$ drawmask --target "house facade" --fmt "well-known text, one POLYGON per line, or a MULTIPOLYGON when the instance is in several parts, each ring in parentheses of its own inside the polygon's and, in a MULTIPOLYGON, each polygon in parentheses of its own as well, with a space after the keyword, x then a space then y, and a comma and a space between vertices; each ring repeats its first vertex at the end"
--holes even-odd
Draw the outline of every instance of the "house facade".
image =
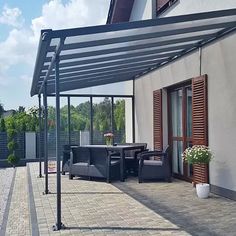
MULTIPOLYGON (((232 199, 236 199, 236 147, 235 143, 236 125, 236 71, 235 67, 236 55, 236 33, 232 32, 226 36, 209 44, 149 73, 134 80, 135 112, 135 142, 148 142, 149 148, 158 148, 165 147, 168 143, 171 147, 171 154, 172 172, 174 176, 190 181, 192 177, 192 167, 183 162, 181 155, 185 148, 194 144, 202 144, 209 145, 214 154, 214 158, 209 167, 209 181, 213 192, 232 199)), ((110 7, 107 23, 114 23, 128 21, 133 21, 211 11, 236 8, 236 0, 197 0, 116 0, 112 0, 110 7)))

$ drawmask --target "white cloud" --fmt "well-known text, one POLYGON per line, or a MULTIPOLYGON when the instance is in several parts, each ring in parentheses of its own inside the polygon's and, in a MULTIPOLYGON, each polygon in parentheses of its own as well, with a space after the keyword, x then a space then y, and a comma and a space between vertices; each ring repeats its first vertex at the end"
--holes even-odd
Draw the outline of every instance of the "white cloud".
POLYGON ((15 27, 19 27, 23 25, 24 20, 21 15, 22 15, 22 13, 19 8, 9 8, 9 7, 5 5, 3 8, 3 10, 0 16, 0 24, 4 24, 9 25, 15 27))
POLYGON ((98 0, 94 1, 82 0, 71 0, 65 5, 59 0, 53 0, 43 5, 42 10, 42 14, 39 18, 32 19, 32 23, 30 27, 26 28, 16 29, 11 30, 6 40, 0 43, 0 68, 4 66, 5 68, 9 68, 11 66, 20 62, 24 62, 28 64, 33 65, 35 61, 36 52, 40 33, 41 29, 46 29, 50 28, 54 29, 70 28, 91 25, 95 25, 105 23, 106 17, 108 10, 108 0, 98 0))
POLYGON ((4 41, 0 42, 0 85, 11 85, 25 86, 25 83, 19 84, 19 81, 26 80, 28 81, 28 87, 30 87, 37 50, 38 43, 41 29, 46 29, 50 28, 54 30, 56 29, 80 27, 92 25, 105 24, 110 0, 69 0, 65 4, 60 0, 51 0, 42 6, 42 13, 40 17, 33 19, 31 25, 27 27, 22 25, 23 19, 20 9, 16 8, 9 8, 5 5, 0 16, 0 23, 10 25, 14 27, 9 33, 8 37, 4 41), (28 72, 19 72, 18 77, 10 75, 13 69, 14 71, 23 64, 28 68, 28 72), (22 27, 19 28, 20 24, 22 27))
POLYGON ((93 25, 106 24, 106 19, 108 12, 109 0, 99 0, 93 1, 89 0, 71 0, 64 4, 59 0, 53 0, 43 6, 42 11, 42 16, 39 17, 32 20, 32 25, 31 27, 35 35, 39 35, 39 30, 45 28, 50 28, 56 30, 56 29, 71 28, 86 26, 93 25))

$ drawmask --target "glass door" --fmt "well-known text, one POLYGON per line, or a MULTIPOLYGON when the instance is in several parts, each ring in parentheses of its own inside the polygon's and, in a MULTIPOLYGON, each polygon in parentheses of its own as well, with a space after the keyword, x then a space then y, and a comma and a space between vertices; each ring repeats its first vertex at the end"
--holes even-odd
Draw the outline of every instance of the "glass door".
POLYGON ((182 154, 185 148, 192 145, 192 91, 191 86, 183 86, 178 88, 172 89, 169 94, 170 102, 170 133, 169 138, 170 136, 170 142, 172 149, 172 171, 175 176, 188 180, 191 180, 192 172, 192 167, 183 162, 182 158, 182 154))

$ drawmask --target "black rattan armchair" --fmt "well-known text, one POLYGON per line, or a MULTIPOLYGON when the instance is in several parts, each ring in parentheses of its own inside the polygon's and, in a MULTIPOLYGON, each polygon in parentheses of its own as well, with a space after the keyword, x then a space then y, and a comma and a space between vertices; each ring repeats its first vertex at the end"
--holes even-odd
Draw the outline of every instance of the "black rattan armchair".
POLYGON ((88 176, 90 159, 90 152, 89 148, 85 147, 75 147, 77 148, 72 148, 72 154, 70 160, 69 179, 73 179, 74 176, 88 176))
POLYGON ((64 146, 63 154, 62 165, 62 175, 65 175, 65 172, 69 172, 70 160, 70 154, 72 150, 72 147, 78 147, 78 145, 74 144, 69 145, 69 144, 65 145, 64 146))
POLYGON ((163 179, 169 182, 171 182, 171 173, 169 159, 168 153, 169 149, 169 145, 163 151, 159 151, 157 150, 144 152, 140 154, 139 167, 139 174, 138 172, 139 183, 141 183, 146 179, 163 179))

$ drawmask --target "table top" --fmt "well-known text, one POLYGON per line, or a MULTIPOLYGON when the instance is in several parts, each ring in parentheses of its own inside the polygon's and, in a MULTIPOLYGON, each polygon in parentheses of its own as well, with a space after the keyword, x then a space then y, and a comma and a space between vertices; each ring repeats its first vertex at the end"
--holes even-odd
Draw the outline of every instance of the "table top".
POLYGON ((135 145, 129 144, 131 145, 127 145, 123 144, 125 145, 116 145, 114 146, 110 145, 112 146, 106 145, 83 145, 84 147, 99 148, 107 148, 109 150, 126 150, 139 149, 143 149, 144 147, 144 145, 140 145, 134 144, 135 145))

